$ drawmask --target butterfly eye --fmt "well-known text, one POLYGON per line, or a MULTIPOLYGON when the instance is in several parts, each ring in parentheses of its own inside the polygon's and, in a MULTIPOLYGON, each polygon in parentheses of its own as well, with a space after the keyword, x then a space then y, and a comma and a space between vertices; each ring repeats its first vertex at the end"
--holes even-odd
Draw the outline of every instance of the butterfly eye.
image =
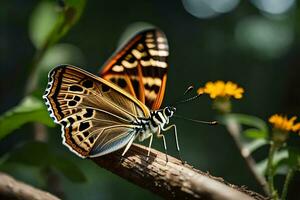
POLYGON ((172 110, 171 112, 170 108, 166 107, 168 108, 165 108, 165 115, 167 116, 171 116, 172 114, 172 110))

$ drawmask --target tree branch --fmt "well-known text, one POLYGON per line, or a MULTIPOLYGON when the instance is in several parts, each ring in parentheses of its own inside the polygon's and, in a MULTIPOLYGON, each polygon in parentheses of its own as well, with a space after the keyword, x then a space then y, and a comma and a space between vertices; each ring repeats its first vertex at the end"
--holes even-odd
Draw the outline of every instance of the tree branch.
POLYGON ((19 199, 26 200, 42 200, 40 199, 47 200, 58 200, 60 199, 56 197, 49 193, 33 187, 26 184, 22 182, 16 180, 10 176, 7 175, 1 172, 0 173, 0 199, 15 200, 21 200, 19 199))
POLYGON ((249 190, 246 190, 245 187, 240 187, 227 183, 221 178, 214 177, 208 174, 195 169, 191 166, 187 164, 183 164, 176 158, 169 156, 169 162, 166 164, 165 154, 156 150, 152 149, 149 159, 147 161, 147 148, 143 146, 134 144, 130 148, 123 159, 121 159, 122 150, 103 156, 91 159, 98 165, 145 189, 149 190, 158 195, 164 198, 171 199, 185 199, 226 200, 251 200, 258 199, 256 200, 268 199, 261 195, 249 190))

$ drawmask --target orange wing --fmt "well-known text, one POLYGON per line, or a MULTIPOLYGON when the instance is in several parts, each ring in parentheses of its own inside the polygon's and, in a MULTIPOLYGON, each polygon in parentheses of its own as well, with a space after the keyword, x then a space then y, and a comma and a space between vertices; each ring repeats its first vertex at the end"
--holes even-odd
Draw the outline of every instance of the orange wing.
POLYGON ((142 102, 148 107, 153 110, 159 109, 162 103, 165 91, 167 76, 168 65, 167 61, 169 53, 167 40, 163 32, 157 29, 149 29, 138 33, 133 37, 123 46, 119 49, 113 55, 104 65, 100 73, 101 77, 114 83, 127 91, 142 102))

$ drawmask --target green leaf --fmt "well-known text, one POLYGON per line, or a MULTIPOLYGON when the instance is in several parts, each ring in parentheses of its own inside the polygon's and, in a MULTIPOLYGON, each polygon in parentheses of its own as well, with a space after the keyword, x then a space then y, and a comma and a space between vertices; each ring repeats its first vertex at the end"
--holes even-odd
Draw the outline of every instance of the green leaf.
POLYGON ((299 149, 289 147, 285 150, 288 151, 288 156, 283 158, 279 162, 275 163, 274 167, 277 171, 277 174, 287 174, 288 170, 291 169, 300 170, 300 153, 299 149))
POLYGON ((243 132, 244 135, 249 138, 256 139, 266 138, 267 136, 267 132, 261 131, 263 130, 256 129, 250 128, 252 129, 247 129, 244 131, 243 132))
POLYGON ((287 174, 287 173, 289 169, 293 169, 300 170, 300 150, 296 148, 287 147, 280 151, 285 153, 279 156, 277 155, 276 159, 274 156, 274 169, 275 169, 277 174, 283 174, 283 175, 287 174))
POLYGON ((32 41, 37 48, 38 49, 45 49, 53 45, 68 32, 73 25, 77 22, 81 15, 85 5, 86 0, 65 0, 65 4, 63 7, 59 7, 55 2, 41 1, 34 12, 31 18, 30 27, 30 36, 32 41))
POLYGON ((78 20, 80 17, 84 8, 86 1, 84 0, 65 0, 65 5, 61 12, 57 21, 49 38, 49 42, 50 44, 54 44, 56 42, 65 35, 78 20))
POLYGON ((268 127, 265 121, 257 117, 243 114, 227 114, 225 115, 224 115, 222 120, 220 121, 226 125, 227 123, 233 120, 235 120, 240 124, 245 125, 256 128, 257 131, 255 133, 254 129, 249 129, 251 130, 246 131, 246 134, 253 138, 259 139, 258 138, 264 139, 262 138, 267 138, 268 134, 268 127))
POLYGON ((251 154, 256 150, 261 147, 269 144, 269 141, 268 141, 264 139, 257 139, 255 140, 254 140, 245 144, 244 148, 251 154))
POLYGON ((50 166, 55 168, 61 172, 65 176, 70 180, 74 182, 82 182, 86 181, 86 177, 79 167, 72 161, 60 155, 55 154, 49 147, 47 143, 39 142, 33 141, 35 142, 29 142, 22 145, 8 154, 7 153, 6 158, 3 162, 4 164, 13 163, 21 163, 26 165, 38 167, 45 168, 50 166))
POLYGON ((17 106, 9 110, 1 116, 0 117, 0 139, 7 135, 16 129, 20 127, 26 123, 33 122, 38 122, 48 126, 52 127, 55 125, 54 124, 48 113, 44 103, 43 104, 42 100, 32 96, 28 96, 23 99, 17 106))
MULTIPOLYGON (((282 149, 274 154, 273 163, 274 169, 275 169, 277 174, 285 174, 287 170, 286 170, 284 166, 282 166, 282 165, 288 157, 288 150, 286 149, 282 149)), ((267 160, 267 158, 261 161, 256 164, 256 169, 260 174, 264 175, 266 171, 267 165, 268 158, 267 160)))
POLYGON ((84 56, 80 49, 77 47, 73 45, 69 44, 63 44, 59 43, 61 44, 56 44, 49 48, 42 59, 41 60, 39 64, 38 73, 38 84, 43 87, 46 86, 47 76, 47 75, 52 68, 62 63, 71 63, 78 66, 82 65, 84 62, 84 56))
POLYGON ((47 38, 52 30, 54 25, 56 22, 58 18, 58 12, 55 11, 55 2, 45 1, 41 1, 37 6, 32 13, 30 20, 29 29, 29 35, 32 42, 38 49, 42 48, 42 47, 45 43, 47 39, 47 38))
POLYGON ((300 150, 295 148, 290 148, 288 149, 289 155, 289 159, 288 157, 289 162, 289 166, 292 168, 299 170, 300 170, 300 150))
POLYGON ((289 166, 289 161, 288 157, 284 157, 286 158, 283 158, 276 163, 274 165, 274 169, 276 170, 276 174, 280 174, 284 175, 287 174, 289 166))

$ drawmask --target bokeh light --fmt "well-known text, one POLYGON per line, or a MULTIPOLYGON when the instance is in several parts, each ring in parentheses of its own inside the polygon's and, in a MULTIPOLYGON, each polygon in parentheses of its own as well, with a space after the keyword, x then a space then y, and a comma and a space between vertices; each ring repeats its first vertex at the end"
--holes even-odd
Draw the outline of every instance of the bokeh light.
POLYGON ((292 27, 288 24, 283 22, 274 21, 261 17, 256 16, 252 16, 239 21, 235 31, 235 36, 239 46, 245 49, 254 51, 259 57, 272 58, 277 57, 283 55, 291 45, 294 38, 292 27))
POLYGON ((236 8, 239 2, 239 0, 221 0, 223 1, 217 0, 182 0, 183 5, 186 10, 192 15, 198 18, 211 18, 220 15, 220 14, 229 12, 236 8))
POLYGON ((256 7, 262 11, 267 13, 270 14, 283 14, 287 12, 294 6, 295 2, 295 0, 252 0, 252 2, 256 7))

